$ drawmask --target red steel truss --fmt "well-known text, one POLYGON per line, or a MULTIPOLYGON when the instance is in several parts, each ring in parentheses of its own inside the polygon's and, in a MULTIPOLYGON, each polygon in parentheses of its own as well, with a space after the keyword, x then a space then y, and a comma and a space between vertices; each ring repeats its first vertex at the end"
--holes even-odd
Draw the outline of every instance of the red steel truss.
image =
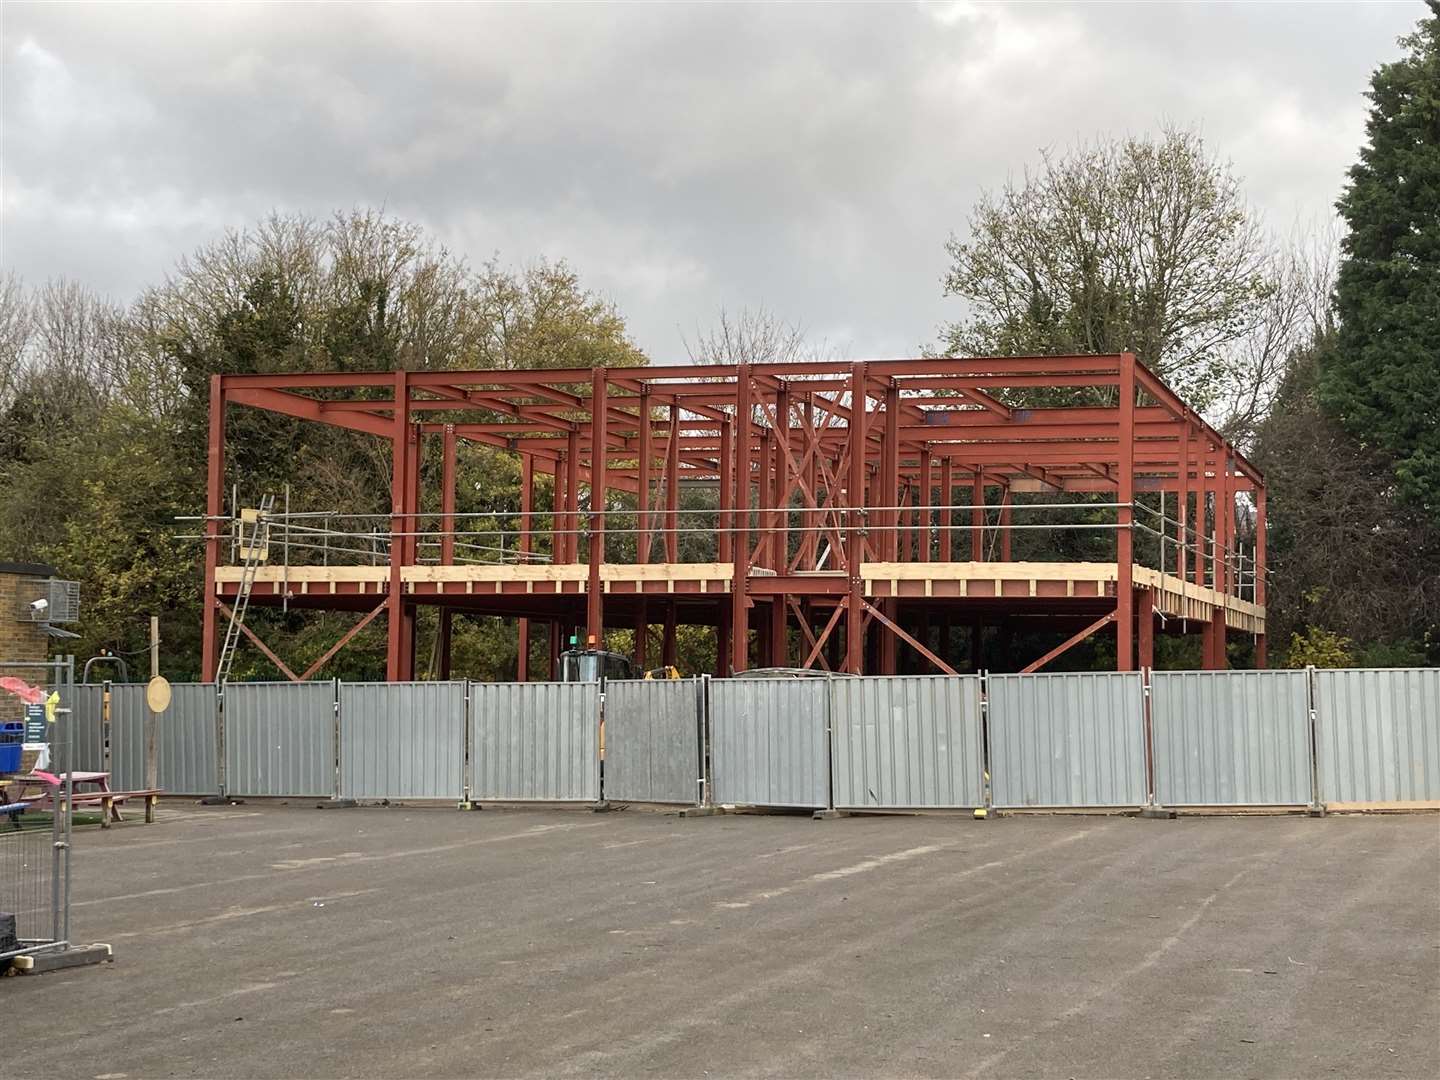
POLYGON ((414 677, 415 612, 422 603, 440 606, 441 672, 448 672, 450 614, 459 609, 517 618, 523 679, 533 623, 549 626, 552 661, 566 627, 602 644, 607 626, 649 626, 651 612, 665 619, 664 660, 673 660, 676 620, 717 627, 721 674, 760 664, 894 673, 898 643, 913 648, 942 672, 956 667, 930 649, 932 627, 969 626, 1019 613, 1078 634, 1030 668, 1113 622, 1119 670, 1150 664, 1155 631, 1200 628, 1206 667, 1224 666, 1226 628, 1251 633, 1264 663, 1265 491, 1260 473, 1130 353, 1109 356, 950 358, 625 368, 221 375, 211 379, 203 634, 206 679, 214 677, 226 601, 238 590, 238 568, 226 564, 225 423, 229 407, 248 407, 389 439, 393 478, 389 519, 370 525, 371 559, 330 564, 332 530, 308 529, 325 537, 325 565, 288 565, 294 522, 285 519, 287 566, 264 566, 250 601, 385 614, 388 626, 387 677, 414 677), (478 515, 456 514, 456 461, 465 443, 512 451, 520 457, 521 497, 497 556, 475 542, 478 515), (1067 506, 1088 518, 1046 527, 1102 529, 1113 538, 1105 564, 1012 561, 1012 541, 1029 510, 1067 506), (421 510, 421 450, 429 439, 441 446, 439 512, 421 510), (1237 543, 1237 518, 1252 513, 1254 540, 1247 553, 1237 543), (680 505, 686 489, 712 493, 700 510, 680 505))

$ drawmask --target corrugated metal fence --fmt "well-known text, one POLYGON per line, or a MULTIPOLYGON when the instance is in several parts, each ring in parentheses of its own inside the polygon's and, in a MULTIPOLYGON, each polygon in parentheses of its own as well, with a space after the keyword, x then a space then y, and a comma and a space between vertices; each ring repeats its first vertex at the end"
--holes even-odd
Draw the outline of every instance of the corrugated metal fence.
POLYGON ((1327 803, 1354 804, 1397 804, 1440 801, 1440 669, 1353 669, 1314 671, 1317 766, 1320 798, 1327 803))
POLYGON ((838 808, 969 808, 983 805, 983 765, 980 676, 839 678, 832 681, 832 758, 834 806, 838 808))
POLYGON ((829 683, 828 679, 738 678, 711 682, 711 752, 714 798, 718 803, 819 809, 829 807, 829 683))
POLYGON ((157 746, 159 786, 168 793, 188 795, 213 795, 219 792, 218 745, 220 719, 217 689, 214 684, 172 684, 172 701, 170 707, 157 718, 157 746))
POLYGON ((1140 673, 1077 673, 1067 674, 991 675, 986 678, 993 804, 998 807, 1137 807, 1147 802, 1143 685, 1140 673))
POLYGON ((111 687, 109 736, 111 787, 116 790, 138 790, 144 788, 145 774, 145 721, 149 713, 145 697, 145 686, 136 684, 116 684, 111 687))
POLYGON ((342 799, 461 799, 465 783, 466 727, 466 682, 383 683, 339 683, 340 748, 339 789, 342 799))
POLYGON ((470 798, 477 800, 518 801, 594 801, 600 797, 599 762, 598 683, 471 683, 470 798))
POLYGON ((72 709, 72 721, 74 725, 74 768, 78 771, 102 771, 104 766, 103 686, 95 684, 78 684, 61 690, 62 702, 72 709))
POLYGON ((336 684, 327 683, 227 683, 223 699, 225 784, 227 795, 256 796, 332 797, 336 791, 336 684))
POLYGON ((1154 750, 1156 800, 1166 806, 1210 805, 1223 806, 1305 805, 1312 801, 1312 784, 1308 673, 1303 670, 1275 671, 1212 671, 1154 672, 1151 678, 1151 714, 1154 750))
POLYGON ((664 803, 698 803, 703 796, 702 713, 704 682, 699 679, 681 680, 607 680, 604 698, 605 749, 604 766, 604 792, 606 799, 664 803))
MULTIPOLYGON (((1154 672, 1147 687, 1140 673, 611 681, 605 700, 604 796, 614 800, 848 809, 1079 807, 1190 806, 1412 805, 1440 803, 1440 669, 1154 672)), ((213 684, 178 684, 156 729, 160 787, 171 794, 293 797, 587 802, 601 798, 598 685, 457 683, 233 683, 220 699, 213 684)), ((75 728, 75 768, 99 771, 108 765, 116 791, 143 788, 147 713, 142 684, 112 684, 109 733, 102 721, 102 687, 93 683, 65 689, 75 728)))

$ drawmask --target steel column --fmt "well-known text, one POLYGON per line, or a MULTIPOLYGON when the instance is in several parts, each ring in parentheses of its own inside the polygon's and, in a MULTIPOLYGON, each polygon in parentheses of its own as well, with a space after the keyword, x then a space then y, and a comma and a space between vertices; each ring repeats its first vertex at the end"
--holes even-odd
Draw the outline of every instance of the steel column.
POLYGON ((594 648, 604 648, 603 593, 600 569, 605 557, 605 515, 607 480, 608 416, 606 369, 597 367, 592 374, 590 473, 589 568, 587 595, 587 639, 594 648))
POLYGON ((750 365, 742 363, 737 368, 734 486, 733 569, 731 615, 731 673, 739 673, 748 669, 748 583, 750 567, 749 522, 749 496, 751 465, 751 386, 750 365))
POLYGON ((984 535, 985 513, 983 507, 986 499, 983 467, 976 466, 973 477, 971 501, 972 505, 971 518, 971 560, 978 562, 984 560, 984 535))
MULTIPOLYGON (((454 424, 446 424, 442 434, 441 520, 441 537, 440 562, 446 566, 454 563, 456 511, 456 436, 454 424)), ((529 455, 523 455, 522 460, 522 470, 531 460, 529 455)))
POLYGON ((1118 435, 1119 445, 1118 488, 1117 501, 1120 505, 1116 538, 1117 579, 1116 584, 1117 647, 1117 672, 1134 670, 1133 520, 1136 386, 1135 381, 1135 359, 1133 353, 1123 353, 1120 358, 1119 407, 1118 435))
POLYGON ((579 432, 572 429, 567 438, 566 525, 566 555, 564 561, 571 564, 579 562, 579 499, 580 455, 579 432))
MULTIPOLYGON (((520 475, 520 531, 518 547, 520 553, 519 562, 528 563, 527 555, 532 551, 532 518, 534 495, 534 458, 530 455, 522 455, 520 475)), ((528 618, 522 617, 517 620, 517 681, 526 682, 529 678, 530 621, 528 618)))
POLYGON ((849 425, 849 475, 846 494, 849 512, 846 516, 846 555, 849 590, 847 605, 845 670, 858 675, 864 672, 864 610, 862 568, 864 557, 865 528, 864 503, 868 412, 868 370, 865 361, 852 365, 849 383, 851 410, 849 425))
POLYGON ((408 401, 407 371, 398 370, 393 375, 396 406, 392 423, 391 516, 391 540, 388 553, 389 564, 387 636, 387 681, 403 680, 406 657, 403 625, 401 569, 404 551, 398 537, 404 530, 405 490, 408 473, 407 410, 399 404, 408 401))
POLYGON ((947 456, 942 459, 941 472, 941 509, 939 513, 940 546, 939 557, 942 562, 952 562, 952 512, 950 508, 954 501, 953 460, 947 456))
POLYGON ((665 472, 665 504, 666 508, 665 523, 665 549, 667 561, 671 563, 679 562, 679 548, 678 519, 680 445, 679 410, 677 406, 671 405, 670 410, 670 434, 665 472))
MULTIPOLYGON (((720 424, 720 443, 718 468, 719 478, 719 490, 717 524, 717 560, 722 563, 731 561, 733 538, 730 530, 734 527, 733 501, 734 473, 733 461, 734 453, 734 422, 723 420, 720 424)), ((722 644, 719 655, 723 656, 727 642, 722 644)))
POLYGON ((651 521, 649 509, 651 470, 653 459, 653 440, 650 392, 646 390, 640 394, 639 417, 639 451, 637 489, 637 562, 643 564, 649 561, 651 550, 651 521))
POLYGON ((927 446, 921 451, 920 468, 920 496, 917 502, 917 512, 919 516, 917 537, 919 562, 927 562, 931 560, 931 507, 933 499, 933 463, 931 449, 927 446))
POLYGON ((221 375, 211 375, 209 392, 209 428, 207 446, 207 478, 205 534, 204 593, 202 604, 202 679, 207 682, 215 681, 219 660, 219 647, 216 571, 219 565, 223 533, 220 519, 224 511, 225 395, 221 375))

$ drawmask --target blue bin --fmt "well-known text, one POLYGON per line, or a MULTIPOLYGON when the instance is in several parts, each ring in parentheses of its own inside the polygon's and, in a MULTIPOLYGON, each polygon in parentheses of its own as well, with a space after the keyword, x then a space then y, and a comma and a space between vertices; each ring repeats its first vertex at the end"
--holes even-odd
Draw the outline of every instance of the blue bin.
POLYGON ((0 723, 0 774, 14 773, 19 772, 22 760, 22 746, 24 738, 25 725, 23 721, 0 723))

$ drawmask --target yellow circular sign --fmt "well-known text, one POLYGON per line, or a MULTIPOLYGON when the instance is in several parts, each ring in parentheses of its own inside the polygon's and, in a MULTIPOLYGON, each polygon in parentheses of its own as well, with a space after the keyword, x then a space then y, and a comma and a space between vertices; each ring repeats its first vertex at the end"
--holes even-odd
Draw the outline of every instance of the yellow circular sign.
POLYGON ((150 679, 146 688, 146 699, 149 709, 155 713, 162 713, 167 710, 171 703, 172 693, 171 686, 166 678, 157 675, 150 679))

